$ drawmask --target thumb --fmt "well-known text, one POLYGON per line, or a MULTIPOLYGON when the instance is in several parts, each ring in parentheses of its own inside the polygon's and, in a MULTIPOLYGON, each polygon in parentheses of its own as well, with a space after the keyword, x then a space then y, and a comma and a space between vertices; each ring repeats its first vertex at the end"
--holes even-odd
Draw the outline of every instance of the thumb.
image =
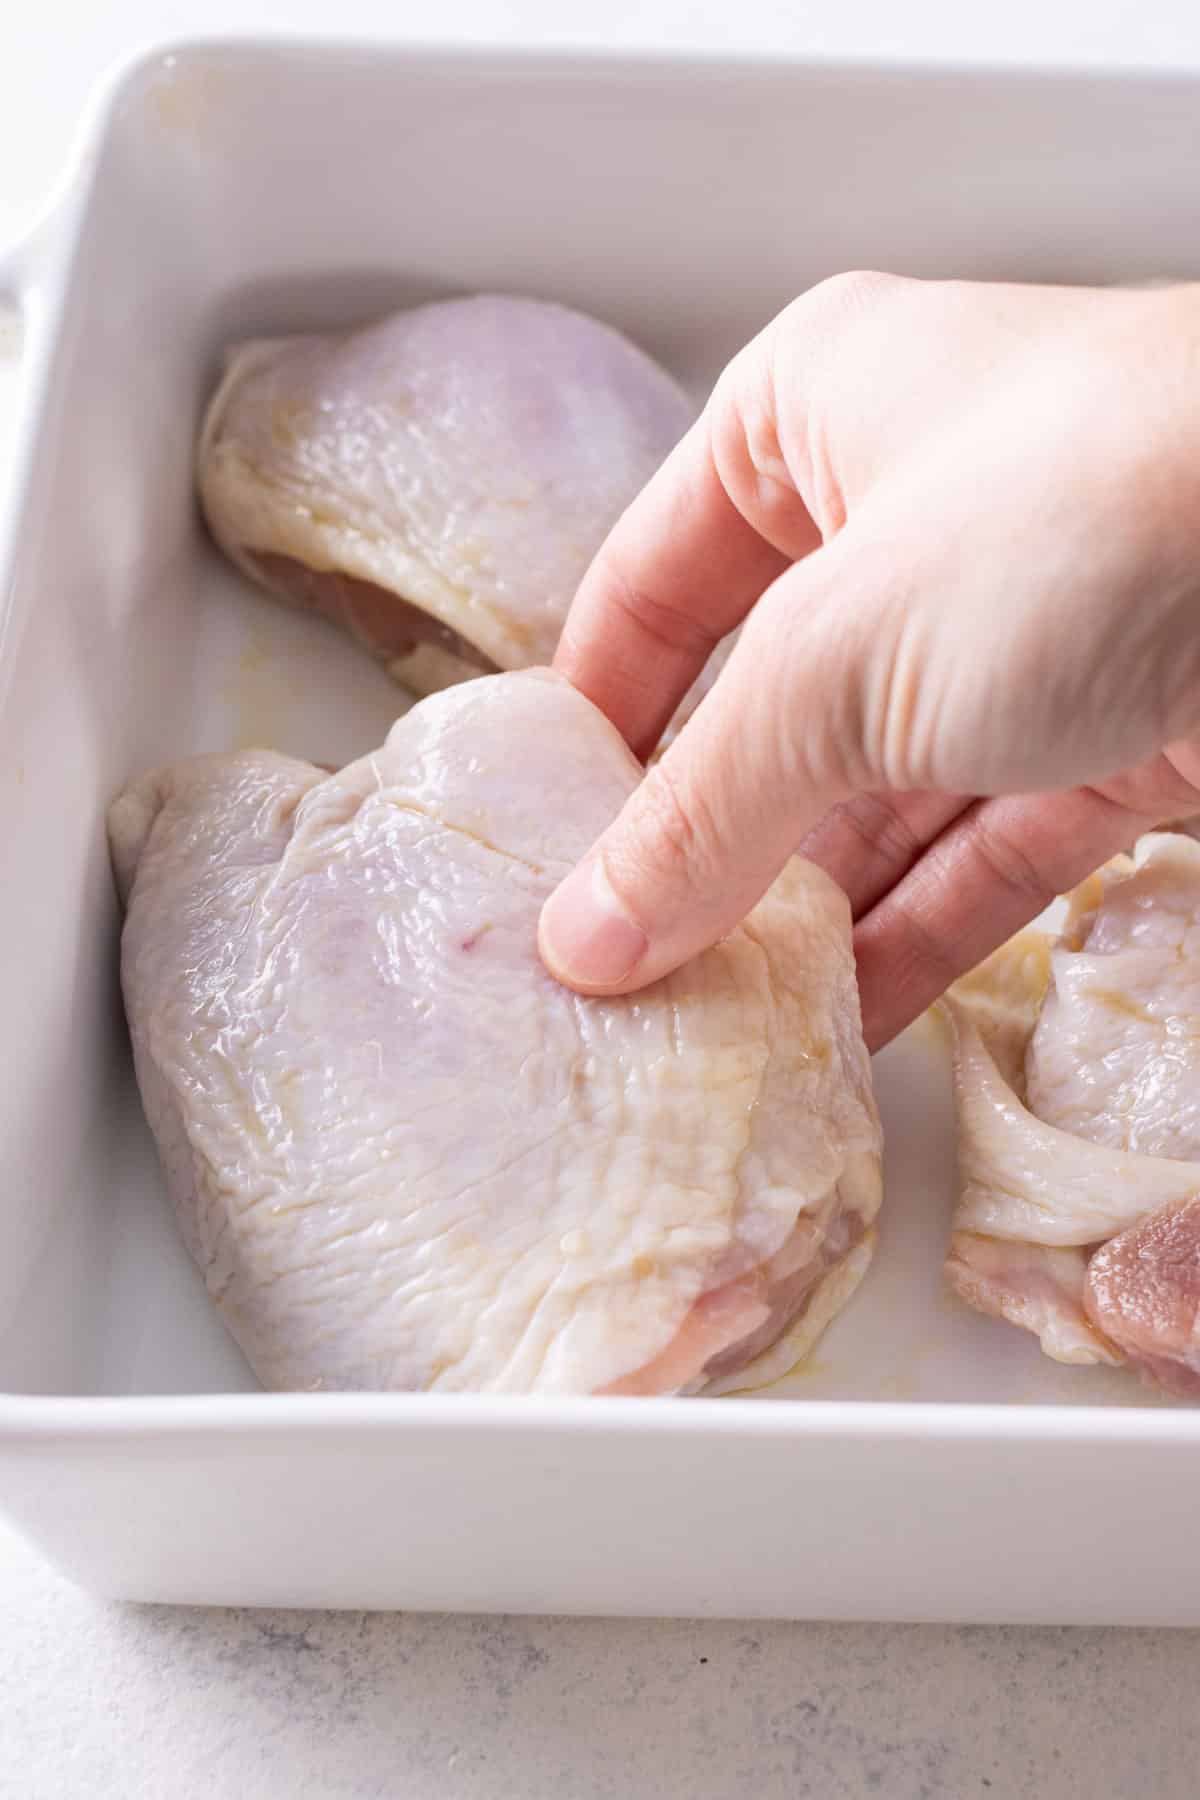
POLYGON ((651 767, 612 825, 544 904, 538 943, 545 966, 564 984, 583 993, 612 994, 638 990, 686 961, 737 926, 765 892, 803 838, 833 806, 861 784, 861 711, 856 663, 845 618, 830 632, 824 596, 832 590, 836 542, 789 569, 759 601, 715 687, 659 762, 651 767))

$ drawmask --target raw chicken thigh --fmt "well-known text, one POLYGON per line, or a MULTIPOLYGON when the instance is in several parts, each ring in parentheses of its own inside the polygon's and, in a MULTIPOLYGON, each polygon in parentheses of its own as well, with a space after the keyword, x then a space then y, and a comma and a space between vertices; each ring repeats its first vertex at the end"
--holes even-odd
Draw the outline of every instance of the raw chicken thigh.
POLYGON ((345 625, 409 687, 424 693, 487 670, 523 668, 550 661, 577 583, 608 530, 689 425, 694 408, 664 370, 615 330, 565 307, 526 298, 484 295, 423 306, 346 335, 290 337, 235 346, 203 427, 197 472, 202 503, 215 539, 252 578, 286 601, 320 611, 345 625))
POLYGON ((1187 836, 1158 833, 1140 840, 1133 858, 1118 858, 1073 895, 1063 936, 1026 931, 952 991, 962 1187, 948 1265, 951 1282, 970 1303, 1036 1332, 1047 1354, 1066 1362, 1129 1362, 1172 1392, 1200 1396, 1200 845, 1187 836))
POLYGON ((860 1025, 846 900, 817 868, 795 859, 740 929, 673 976, 631 999, 579 999, 544 973, 534 941, 541 902, 633 790, 641 770, 606 719, 569 685, 542 670, 478 679, 428 699, 396 724, 382 748, 333 775, 267 751, 200 757, 135 780, 110 811, 114 864, 127 907, 121 970, 139 1080, 185 1239, 226 1322, 266 1386, 638 1394, 761 1385, 796 1364, 856 1285, 870 1258, 880 1194, 880 1134, 860 1025))

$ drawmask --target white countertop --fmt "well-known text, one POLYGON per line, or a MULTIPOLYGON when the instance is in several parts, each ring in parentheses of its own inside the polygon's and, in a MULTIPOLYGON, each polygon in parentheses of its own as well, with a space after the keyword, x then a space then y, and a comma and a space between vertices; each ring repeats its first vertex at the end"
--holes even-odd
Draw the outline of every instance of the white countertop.
POLYGON ((28 1800, 145 1796, 145 1800, 367 1800, 860 1800, 1194 1800, 1200 1633, 553 1620, 102 1607, 46 1575, 16 1547, 0 1539, 1 1793, 28 1800))
MULTIPOLYGON (((1190 1799, 1196 1791, 1200 1633, 869 1626, 720 1624, 301 1614, 104 1606, 66 1586, 0 1525, 0 1795, 42 1800, 141 1795, 166 1800, 195 1796, 419 1796, 421 1800, 737 1799, 1012 1796, 1190 1799)), ((0 244, 26 230, 59 170, 79 106, 100 69, 134 46, 166 37, 295 29, 463 40, 786 48, 842 56, 1200 68, 1200 9, 1193 0, 1015 0, 987 8, 949 0, 740 0, 491 0, 444 0, 435 8, 343 0, 334 13, 314 0, 110 0, 102 7, 43 0, 6 21, 0 71, 0 244)), ((7 388, 0 319, 0 465, 7 388)))

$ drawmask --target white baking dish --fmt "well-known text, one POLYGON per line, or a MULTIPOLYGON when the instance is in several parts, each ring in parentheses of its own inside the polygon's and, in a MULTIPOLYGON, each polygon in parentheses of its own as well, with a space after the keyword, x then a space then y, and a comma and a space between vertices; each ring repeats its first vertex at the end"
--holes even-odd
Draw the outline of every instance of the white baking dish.
POLYGON ((263 605, 224 574, 197 531, 189 492, 193 429, 221 341, 233 334, 335 324, 408 300, 481 287, 525 290, 581 304, 626 328, 697 386, 790 294, 835 269, 863 264, 930 273, 1107 281, 1195 271, 1200 260, 1199 82, 846 70, 808 66, 399 52, 394 49, 200 46, 146 57, 107 88, 55 213, 0 277, 25 310, 28 334, 20 449, 0 550, 0 825, 4 836, 0 1243, 0 1499, 11 1518, 69 1575, 108 1595, 195 1602, 894 1618, 1200 1623, 1194 1516, 1200 1485, 1200 1413, 1150 1402, 1128 1377, 1055 1369, 1019 1334, 971 1315, 942 1294, 939 1263, 952 1184, 952 1140, 940 1049, 927 1027, 881 1057, 877 1074, 889 1138, 887 1210, 878 1265, 807 1371, 762 1400, 543 1403, 393 1396, 270 1396, 256 1392, 177 1241, 132 1083, 115 984, 117 923, 101 824, 107 799, 132 770, 197 748, 258 741, 328 760, 358 752, 384 730, 398 699, 383 675, 328 629, 263 605))

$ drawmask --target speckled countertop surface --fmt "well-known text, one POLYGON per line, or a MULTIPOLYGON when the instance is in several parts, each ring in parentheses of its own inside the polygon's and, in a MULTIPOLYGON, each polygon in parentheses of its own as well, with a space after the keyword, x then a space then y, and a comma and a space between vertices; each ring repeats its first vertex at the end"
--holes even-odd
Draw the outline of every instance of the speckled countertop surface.
POLYGON ((0 1793, 32 1800, 141 1795, 151 1800, 406 1796, 429 1800, 847 1800, 967 1800, 1038 1796, 1042 1800, 1194 1800, 1200 1735, 1195 1696, 1200 1685, 1200 1633, 756 1624, 297 1613, 102 1606, 66 1586, 0 1532, 0 1793))
MULTIPOLYGON (((405 1796, 428 1800, 718 1800, 835 1800, 878 1793, 888 1800, 1145 1797, 1190 1800, 1200 1788, 1200 1633, 517 1619, 188 1610, 104 1605, 71 1589, 0 1525, 0 1800, 146 1795, 149 1800, 405 1796)), ((1200 10, 1193 1, 1009 0, 1004 8, 963 7, 952 0, 747 1, 735 9, 711 0, 509 0, 445 0, 435 9, 343 0, 335 18, 316 0, 110 0, 104 7, 45 0, 6 22, 0 70, 0 243, 29 224, 60 164, 79 104, 98 71, 128 47, 167 35, 289 28, 499 41, 508 38, 720 46, 777 45, 825 53, 1200 67, 1200 10)), ((8 387, 0 331, 0 476, 8 387)))

